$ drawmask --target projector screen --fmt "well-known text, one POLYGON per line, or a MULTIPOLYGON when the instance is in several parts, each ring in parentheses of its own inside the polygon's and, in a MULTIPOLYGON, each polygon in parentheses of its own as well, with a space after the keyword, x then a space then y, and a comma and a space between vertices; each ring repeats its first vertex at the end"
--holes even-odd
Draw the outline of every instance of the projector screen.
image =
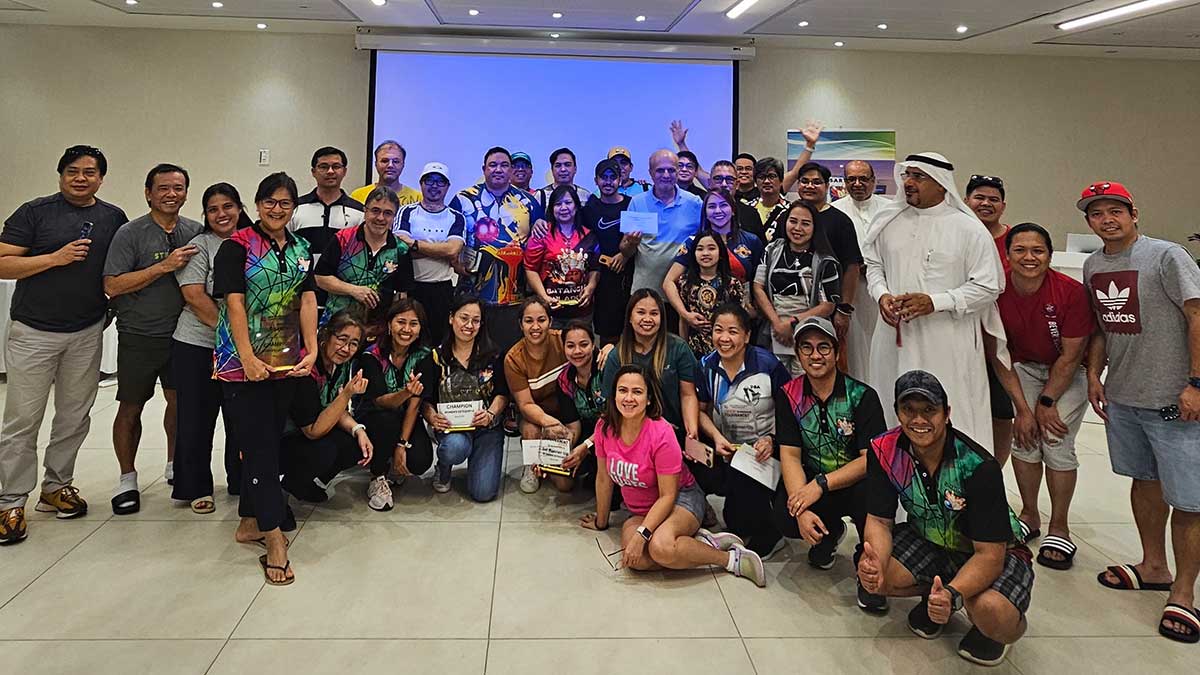
POLYGON ((548 154, 557 147, 568 147, 577 154, 577 184, 594 192, 593 169, 613 145, 623 145, 631 149, 635 178, 648 180, 648 156, 659 148, 675 149, 669 129, 670 121, 680 118, 689 130, 688 144, 706 170, 717 159, 730 159, 733 140, 733 63, 600 58, 413 53, 380 51, 376 54, 372 147, 387 138, 399 141, 408 152, 402 183, 416 187, 422 166, 431 160, 446 163, 452 175, 452 192, 482 181, 483 154, 490 146, 503 146, 511 152, 525 151, 533 158, 532 190, 550 183, 548 154))

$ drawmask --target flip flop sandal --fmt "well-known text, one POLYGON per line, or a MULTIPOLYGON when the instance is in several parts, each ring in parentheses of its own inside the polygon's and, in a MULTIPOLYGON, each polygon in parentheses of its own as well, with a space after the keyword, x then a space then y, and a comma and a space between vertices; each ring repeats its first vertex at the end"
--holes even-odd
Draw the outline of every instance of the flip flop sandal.
POLYGON ((1172 584, 1168 582, 1145 583, 1142 579, 1133 564, 1127 564, 1118 566, 1110 566, 1103 572, 1098 575, 1097 579, 1100 584, 1108 588, 1119 590, 1152 591, 1170 591, 1172 584), (1110 572, 1119 579, 1118 583, 1110 582, 1105 576, 1105 572, 1110 572))
POLYGON ((1069 570, 1073 565, 1073 561, 1078 549, 1076 545, 1067 538, 1056 535, 1047 535, 1043 540, 1036 560, 1039 564, 1055 570, 1069 570), (1064 557, 1060 560, 1047 556, 1047 551, 1056 551, 1064 557))
POLYGON ((212 514, 215 510, 215 502, 211 496, 206 496, 191 501, 191 510, 197 514, 212 514))
POLYGON ((1031 529, 1025 521, 1018 519, 1022 539, 1022 543, 1028 544, 1028 542, 1041 536, 1040 528, 1035 529, 1031 529))
POLYGON ((1158 629, 1159 634, 1169 639, 1183 643, 1191 644, 1200 642, 1200 609, 1194 608, 1190 610, 1182 605, 1169 602, 1165 607, 1158 629), (1184 624, 1191 629, 1182 631, 1166 627, 1163 622, 1168 620, 1184 624))
POLYGON ((266 583, 273 586, 284 586, 292 584, 295 580, 294 576, 290 578, 286 577, 281 581, 272 580, 269 574, 270 569, 277 570, 282 572, 286 575, 287 570, 290 568, 290 560, 286 562, 284 566, 269 565, 267 561, 267 555, 263 554, 259 559, 260 564, 263 570, 266 583))
POLYGON ((128 490, 113 497, 111 501, 112 508, 114 515, 127 515, 137 513, 140 509, 140 492, 137 490, 128 490))
MULTIPOLYGON (((246 544, 250 544, 260 546, 265 549, 267 547, 265 537, 261 537, 245 542, 240 542, 246 544)), ((285 536, 285 548, 290 548, 290 540, 287 540, 285 536)))

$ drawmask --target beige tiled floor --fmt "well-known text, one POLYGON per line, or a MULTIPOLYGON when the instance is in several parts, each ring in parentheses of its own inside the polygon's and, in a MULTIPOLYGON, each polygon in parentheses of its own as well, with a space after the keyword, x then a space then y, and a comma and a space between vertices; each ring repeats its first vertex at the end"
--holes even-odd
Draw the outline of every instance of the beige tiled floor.
MULTIPOLYGON (((392 513, 372 513, 361 499, 366 477, 357 474, 338 484, 333 499, 317 508, 295 505, 300 526, 290 550, 298 581, 288 588, 265 587, 257 562, 260 549, 232 542, 237 500, 218 488, 216 513, 199 517, 172 503, 161 475, 165 458, 161 400, 148 405, 140 462, 143 510, 133 517, 113 517, 107 504, 117 473, 110 437, 114 389, 104 388, 97 402, 91 431, 78 460, 78 485, 93 505, 87 518, 64 522, 31 511, 30 539, 0 553, 0 672, 32 672, 52 663, 57 671, 96 673, 521 673, 904 673, 975 672, 955 654, 957 639, 969 627, 964 617, 956 616, 945 638, 927 642, 910 635, 904 620, 912 601, 895 601, 887 617, 866 616, 853 605, 852 535, 843 545, 843 556, 829 573, 808 568, 803 544, 792 544, 769 564, 766 590, 714 570, 644 574, 613 571, 600 554, 619 547, 615 530, 597 535, 577 528, 577 517, 592 509, 585 494, 558 495, 548 486, 531 497, 518 491, 519 452, 509 452, 503 497, 482 506, 463 498, 461 480, 450 495, 434 494, 427 480, 402 487, 392 513)), ((1076 541, 1081 545, 1075 570, 1063 573, 1038 567, 1029 632, 995 673, 1058 673, 1090 669, 1120 672, 1183 672, 1194 667, 1200 648, 1176 645, 1154 634, 1165 593, 1120 593, 1101 589, 1093 578, 1104 565, 1136 559, 1140 549, 1127 502, 1127 482, 1110 474, 1103 427, 1087 425, 1080 436, 1081 478, 1073 511, 1076 541)), ((214 474, 224 483, 220 457, 213 457, 214 474)), ((1013 503, 1018 500, 1010 471, 1006 478, 1013 503)))

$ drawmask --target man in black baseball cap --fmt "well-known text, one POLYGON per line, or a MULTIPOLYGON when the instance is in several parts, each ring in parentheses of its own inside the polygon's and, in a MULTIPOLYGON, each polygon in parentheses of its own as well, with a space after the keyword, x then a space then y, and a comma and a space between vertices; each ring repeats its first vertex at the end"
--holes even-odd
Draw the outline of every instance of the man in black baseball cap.
POLYGON ((620 231, 620 216, 629 206, 631 197, 620 192, 622 164, 614 157, 599 161, 594 172, 597 193, 588 197, 582 212, 585 226, 596 235, 600 254, 600 281, 593 299, 594 309, 594 324, 597 335, 602 342, 615 341, 622 331, 625 305, 629 299, 632 267, 629 263, 637 248, 637 241, 626 241, 620 231))
POLYGON ((1033 582, 1030 551, 1022 542, 1018 519, 1008 506, 1000 466, 984 448, 950 425, 950 407, 944 387, 934 375, 916 369, 902 374, 895 384, 895 404, 900 425, 871 440, 867 454, 865 543, 858 567, 859 580, 866 591, 887 596, 917 596, 923 598, 908 615, 909 629, 926 640, 938 637, 954 612, 964 608, 974 627, 960 641, 957 653, 970 662, 997 666, 1028 627, 1025 614, 1029 606, 1033 582), (906 523, 894 523, 898 502, 908 514, 906 523))

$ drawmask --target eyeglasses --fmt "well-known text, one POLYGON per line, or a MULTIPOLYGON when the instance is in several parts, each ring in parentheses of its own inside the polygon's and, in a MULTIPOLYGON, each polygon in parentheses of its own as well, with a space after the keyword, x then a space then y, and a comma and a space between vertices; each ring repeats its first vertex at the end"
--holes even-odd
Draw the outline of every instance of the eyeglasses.
MULTIPOLYGON (((827 356, 831 354, 833 349, 832 345, 828 343, 821 343, 815 347, 816 353, 822 356, 827 356)), ((800 353, 807 356, 811 356, 814 352, 814 345, 807 343, 803 343, 799 345, 800 353)))
POLYGON ((802 185, 816 186, 820 186, 825 184, 825 180, 821 178, 812 179, 804 178, 800 178, 798 182, 802 185))
POLYGON ((734 176, 723 175, 721 176, 710 176, 710 183, 726 183, 733 184, 736 180, 734 176))
POLYGON ((476 326, 481 325, 482 321, 480 317, 467 317, 465 318, 455 317, 455 320, 465 325, 470 326, 476 326))
POLYGON ((932 179, 927 174, 907 171, 901 174, 901 179, 908 180, 910 179, 919 183, 932 179))
POLYGON ((872 177, 848 176, 843 180, 848 184, 867 184, 876 179, 872 177))
POLYGON ((780 180, 780 176, 775 173, 768 173, 766 174, 762 174, 756 177, 759 180, 768 181, 775 181, 780 180))
POLYGON ((347 335, 339 334, 334 336, 334 340, 339 346, 344 347, 348 346, 356 350, 360 344, 360 340, 347 335))
POLYGON ((443 179, 439 178, 427 178, 423 180, 422 179, 422 183, 430 187, 441 188, 448 187, 449 182, 443 179))
POLYGON ((976 182, 993 183, 1003 188, 1004 183, 1003 179, 996 176, 992 176, 975 174, 970 177, 970 182, 976 182))
POLYGON ((269 199, 264 199, 259 202, 263 207, 269 210, 277 207, 288 211, 294 207, 294 203, 291 199, 279 200, 268 198, 269 199))
POLYGON ((678 168, 681 170, 692 170, 696 169, 696 165, 692 164, 688 162, 678 162, 678 168))
POLYGON ((344 164, 337 163, 333 164, 325 163, 320 163, 315 168, 320 171, 324 172, 333 171, 335 172, 343 170, 346 168, 344 164))
POLYGON ((611 553, 604 553, 602 546, 597 536, 596 543, 598 548, 614 572, 619 568, 610 561, 612 557, 624 552, 624 547, 611 553))
POLYGON ((366 210, 366 214, 374 218, 377 218, 381 216, 391 220, 395 219, 396 211, 388 209, 381 209, 377 207, 371 207, 366 210))

